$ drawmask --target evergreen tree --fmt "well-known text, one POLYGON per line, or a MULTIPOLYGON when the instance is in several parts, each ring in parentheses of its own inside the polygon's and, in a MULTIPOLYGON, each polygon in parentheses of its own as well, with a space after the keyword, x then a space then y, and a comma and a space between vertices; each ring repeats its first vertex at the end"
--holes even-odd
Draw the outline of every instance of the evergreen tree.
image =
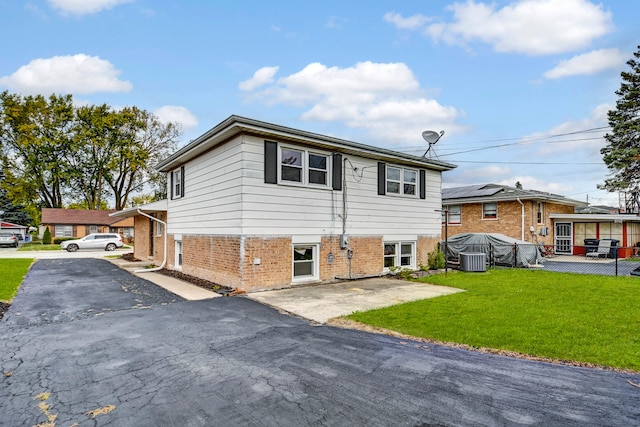
POLYGON ((3 188, 4 180, 4 174, 2 169, 0 169, 0 209, 3 213, 0 218, 3 221, 26 226, 34 224, 31 217, 24 206, 19 204, 14 204, 7 196, 7 192, 5 188, 3 188))
MULTIPOLYGON (((608 145, 601 149, 603 159, 611 174, 599 188, 611 191, 627 191, 631 197, 627 200, 638 200, 637 196, 640 192, 640 45, 634 55, 635 59, 631 59, 627 63, 631 70, 621 72, 622 81, 620 89, 615 92, 618 97, 615 109, 608 112, 608 119, 611 131, 605 135, 608 145)), ((637 202, 626 208, 634 211, 638 209, 637 202)))

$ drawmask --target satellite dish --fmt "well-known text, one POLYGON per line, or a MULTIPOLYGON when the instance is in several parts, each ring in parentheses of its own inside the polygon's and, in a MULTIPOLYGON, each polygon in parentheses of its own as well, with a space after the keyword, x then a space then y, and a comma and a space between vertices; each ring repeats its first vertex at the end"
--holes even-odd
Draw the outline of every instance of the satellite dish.
MULTIPOLYGON (((432 151, 433 145, 435 145, 444 134, 444 130, 440 131, 440 133, 431 130, 427 130, 422 132, 422 136, 425 141, 429 144, 428 148, 422 157, 426 157, 429 152, 432 151)), ((433 156, 438 157, 435 154, 435 150, 433 150, 433 156)))
POLYGON ((425 131, 421 133, 424 140, 430 144, 435 144, 440 138, 444 132, 443 130, 440 134, 434 131, 428 130, 425 131))

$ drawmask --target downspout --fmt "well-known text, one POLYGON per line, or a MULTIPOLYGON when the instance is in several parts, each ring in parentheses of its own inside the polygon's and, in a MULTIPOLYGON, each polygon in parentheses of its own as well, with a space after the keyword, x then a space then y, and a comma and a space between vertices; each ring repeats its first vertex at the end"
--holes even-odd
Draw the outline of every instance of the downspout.
POLYGON ((525 230, 524 232, 525 224, 525 208, 524 203, 519 199, 521 198, 517 197, 517 201, 521 204, 521 240, 524 241, 525 239, 525 230))
POLYGON ((134 273, 154 272, 163 269, 166 263, 167 257, 167 223, 154 217, 144 213, 139 209, 137 209, 137 213, 150 219, 154 221, 160 222, 164 227, 164 258, 162 263, 159 267, 151 268, 152 269, 135 270, 134 273))

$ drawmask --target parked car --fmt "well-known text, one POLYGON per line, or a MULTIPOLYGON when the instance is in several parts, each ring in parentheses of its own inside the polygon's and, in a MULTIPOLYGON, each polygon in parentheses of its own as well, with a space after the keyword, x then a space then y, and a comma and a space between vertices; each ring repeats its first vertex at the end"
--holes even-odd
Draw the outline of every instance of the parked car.
POLYGON ((11 246, 17 248, 19 244, 17 237, 12 233, 8 232, 3 232, 1 233, 0 234, 0 246, 11 246))
POLYGON ((62 241, 61 245, 61 249, 66 250, 69 252, 74 252, 80 249, 103 249, 107 251, 112 251, 124 245, 124 244, 120 235, 115 233, 92 233, 80 239, 62 241))

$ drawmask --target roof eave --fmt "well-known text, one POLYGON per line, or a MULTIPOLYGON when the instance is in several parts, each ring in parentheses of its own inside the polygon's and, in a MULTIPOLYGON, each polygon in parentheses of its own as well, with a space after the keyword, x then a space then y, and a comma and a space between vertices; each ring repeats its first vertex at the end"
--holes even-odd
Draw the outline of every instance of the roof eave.
POLYGON ((345 153, 380 160, 393 161, 439 171, 446 171, 454 169, 457 165, 405 154, 385 149, 357 143, 341 139, 295 129, 238 116, 231 116, 157 165, 156 169, 162 172, 167 172, 179 166, 234 136, 241 133, 251 133, 264 136, 268 138, 276 138, 315 145, 345 153))

